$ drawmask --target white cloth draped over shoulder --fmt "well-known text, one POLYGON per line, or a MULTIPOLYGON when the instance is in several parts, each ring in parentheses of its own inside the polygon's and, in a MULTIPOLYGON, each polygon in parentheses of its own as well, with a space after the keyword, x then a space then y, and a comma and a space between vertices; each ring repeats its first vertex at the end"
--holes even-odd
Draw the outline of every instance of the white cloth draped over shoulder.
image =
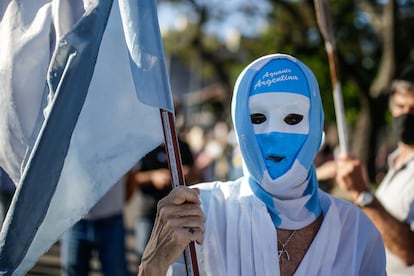
MULTIPOLYGON (((277 252, 277 237, 275 228, 264 204, 252 192, 244 177, 235 181, 223 183, 219 182, 205 183, 193 186, 200 189, 201 194, 202 206, 207 218, 204 244, 197 247, 197 256, 201 275, 255 275, 272 276, 279 275, 279 264, 277 252)), ((384 275, 385 256, 380 234, 368 218, 353 205, 319 190, 319 200, 322 208, 323 222, 311 245, 294 275, 384 275)), ((168 275, 184 275, 185 268, 181 259, 170 267, 168 275)))

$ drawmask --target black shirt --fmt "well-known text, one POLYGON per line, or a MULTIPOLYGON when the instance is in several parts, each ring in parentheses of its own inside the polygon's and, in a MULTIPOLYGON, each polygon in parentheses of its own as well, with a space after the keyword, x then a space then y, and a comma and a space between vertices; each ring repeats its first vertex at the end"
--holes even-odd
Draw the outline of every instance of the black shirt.
MULTIPOLYGON (((160 190, 156 189, 153 185, 147 185, 139 188, 138 195, 138 216, 145 217, 155 219, 156 212, 157 202, 164 197, 171 191, 172 187, 164 188, 166 189, 160 190)), ((139 164, 140 166, 140 171, 148 171, 156 169, 164 168, 168 168, 168 159, 164 144, 162 144, 152 151, 150 152, 141 159, 139 164)), ((194 160, 193 155, 188 144, 180 139, 179 140, 179 144, 182 163, 184 165, 191 166, 194 164, 194 160)))

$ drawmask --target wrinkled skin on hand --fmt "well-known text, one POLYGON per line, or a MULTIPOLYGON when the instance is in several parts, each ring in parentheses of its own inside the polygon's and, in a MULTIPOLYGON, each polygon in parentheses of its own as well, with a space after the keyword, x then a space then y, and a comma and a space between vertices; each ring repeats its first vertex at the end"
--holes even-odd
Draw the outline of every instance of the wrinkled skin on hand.
POLYGON ((181 186, 172 190, 168 196, 159 201, 157 208, 157 215, 150 239, 145 249, 140 267, 138 275, 165 275, 170 265, 177 260, 191 241, 195 241, 199 244, 203 244, 205 227, 204 226, 205 218, 204 214, 200 206, 200 200, 197 191, 187 187, 181 186))

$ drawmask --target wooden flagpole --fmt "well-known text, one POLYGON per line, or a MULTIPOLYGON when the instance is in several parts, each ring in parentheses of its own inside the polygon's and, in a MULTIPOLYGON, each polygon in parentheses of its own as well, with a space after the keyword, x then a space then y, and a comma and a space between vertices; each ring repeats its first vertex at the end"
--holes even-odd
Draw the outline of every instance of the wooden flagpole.
MULTIPOLYGON (((180 151, 178 141, 178 137, 176 132, 174 114, 170 111, 161 108, 160 112, 164 135, 165 146, 168 157, 168 161, 172 179, 172 183, 173 189, 181 185, 186 185, 183 170, 180 151)), ((187 247, 184 252, 187 276, 199 276, 199 273, 197 260, 195 247, 195 243, 191 242, 187 247)))
POLYGON ((339 78, 339 71, 336 54, 335 41, 332 28, 331 16, 330 15, 329 6, 326 0, 314 0, 314 4, 315 8, 318 25, 323 37, 325 41, 325 46, 328 57, 329 63, 331 80, 333 88, 333 93, 334 103, 337 125, 339 141, 341 153, 349 153, 349 148, 348 137, 345 119, 343 99, 340 81, 339 78))

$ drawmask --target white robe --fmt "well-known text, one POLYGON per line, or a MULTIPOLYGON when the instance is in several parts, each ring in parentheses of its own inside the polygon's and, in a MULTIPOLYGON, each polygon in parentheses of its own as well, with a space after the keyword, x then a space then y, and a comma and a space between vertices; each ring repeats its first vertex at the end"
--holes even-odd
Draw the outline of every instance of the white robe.
MULTIPOLYGON (((206 228, 204 244, 196 247, 200 275, 257 275, 270 276, 279 275, 280 271, 277 250, 277 237, 275 228, 264 204, 252 192, 248 184, 241 179, 225 183, 217 182, 205 183, 194 186, 200 188, 203 210, 206 215, 206 228)), ((319 191, 320 204, 323 210, 323 222, 311 245, 294 275, 385 275, 385 259, 383 242, 378 231, 365 214, 352 204, 319 191)), ((182 257, 170 267, 168 275, 186 275, 182 257)))

